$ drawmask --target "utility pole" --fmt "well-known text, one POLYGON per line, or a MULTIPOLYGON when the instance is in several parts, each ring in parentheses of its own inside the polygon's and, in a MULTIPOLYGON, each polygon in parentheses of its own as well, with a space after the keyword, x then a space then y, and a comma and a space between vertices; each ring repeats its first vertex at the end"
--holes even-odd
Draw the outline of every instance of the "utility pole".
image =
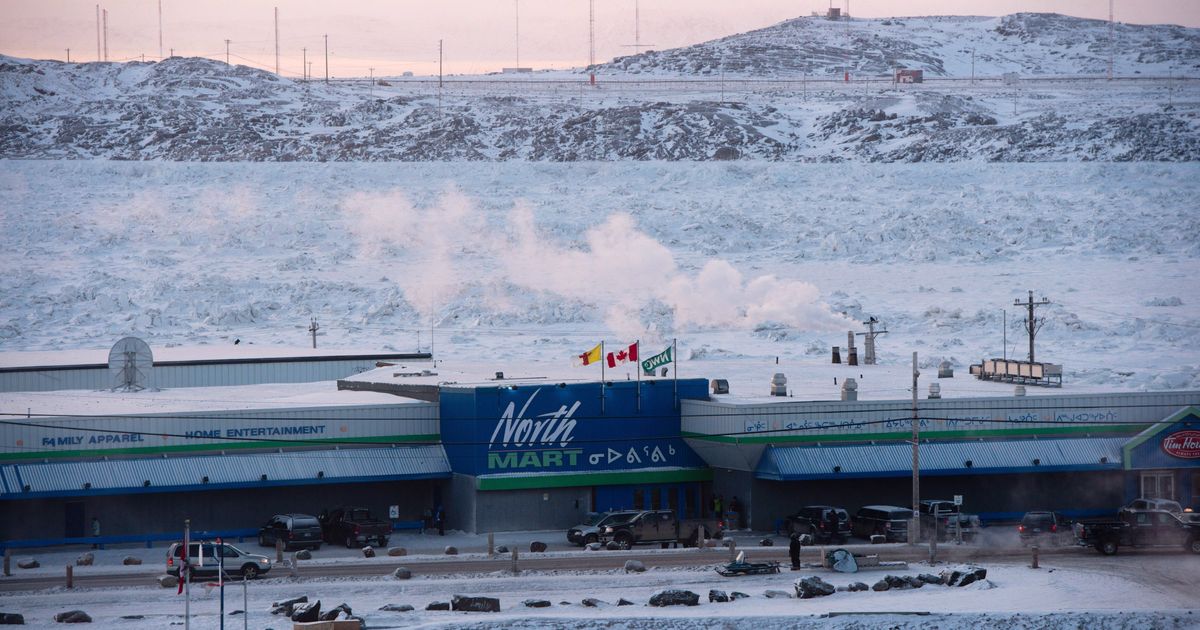
POLYGON ((595 23, 594 12, 594 4, 595 0, 589 0, 589 81, 591 85, 595 85, 595 40, 594 27, 595 23))
POLYGON ((103 57, 104 61, 107 62, 108 60, 107 32, 107 9, 102 9, 103 19, 103 50, 104 48, 103 57))
POLYGON ((976 49, 972 48, 971 53, 971 84, 973 85, 975 82, 975 50, 976 49))
POLYGON ((328 36, 326 33, 324 36, 325 60, 325 81, 327 85, 329 81, 328 60, 328 36))
POLYGON ((514 13, 515 35, 515 42, 516 68, 520 68, 519 45, 519 0, 514 0, 514 13))
POLYGON ((1030 289, 1029 293, 1028 301, 1024 303, 1018 300, 1014 300, 1014 305, 1027 307, 1028 312, 1025 324, 1027 329, 1029 340, 1029 363, 1035 362, 1034 347, 1034 342, 1036 334, 1044 322, 1044 318, 1039 319, 1034 317, 1034 310, 1036 306, 1041 306, 1051 304, 1044 296, 1040 302, 1034 302, 1033 297, 1033 293, 1030 289))
POLYGON ((920 527, 919 508, 919 432, 918 395, 918 379, 919 375, 917 354, 914 350, 912 366, 912 508, 912 518, 909 530, 909 543, 915 545, 919 540, 920 527))
POLYGON ((632 45, 625 45, 625 47, 633 47, 635 50, 635 55, 641 53, 641 48, 654 46, 654 44, 644 45, 640 44, 640 11, 638 2, 635 0, 635 43, 632 45))
POLYGON ((308 330, 312 336, 312 346, 315 350, 316 346, 316 341, 317 331, 319 330, 319 326, 315 319, 310 319, 310 326, 308 330))
POLYGON ((97 61, 102 61, 101 50, 101 28, 100 5, 96 3, 96 33, 97 55, 97 61))
POLYGON ((1109 0, 1109 22, 1108 26, 1109 52, 1107 79, 1111 81, 1113 79, 1114 45, 1114 23, 1113 0, 1109 0))
POLYGON ((227 65, 230 65, 230 47, 231 39, 225 39, 226 53, 226 59, 227 65))
POLYGON ((867 321, 863 322, 868 328, 868 332, 864 333, 857 333, 855 335, 864 336, 865 354, 863 363, 866 365, 876 365, 875 346, 875 338, 879 335, 889 332, 885 330, 875 331, 875 326, 880 321, 872 315, 867 321))
POLYGON ((278 7, 274 7, 275 46, 275 72, 278 77, 280 73, 280 61, 279 38, 278 7))
POLYGON ((439 38, 439 64, 438 87, 438 108, 439 118, 442 114, 443 82, 443 40, 439 38))
POLYGON ((373 95, 373 84, 374 86, 373 74, 374 68, 370 66, 369 71, 369 77, 370 75, 369 82, 370 80, 369 89, 369 95, 373 95))
POLYGON ((302 47, 302 80, 307 82, 308 78, 308 64, 307 60, 306 47, 302 47))
POLYGON ((159 42, 158 51, 160 60, 163 58, 162 53, 163 49, 162 26, 162 1, 158 0, 158 26, 159 42))
POLYGON ((66 48, 66 61, 69 65, 70 61, 70 48, 66 48))
POLYGON ((174 55, 173 48, 171 48, 170 47, 169 52, 170 57, 174 57, 174 55))

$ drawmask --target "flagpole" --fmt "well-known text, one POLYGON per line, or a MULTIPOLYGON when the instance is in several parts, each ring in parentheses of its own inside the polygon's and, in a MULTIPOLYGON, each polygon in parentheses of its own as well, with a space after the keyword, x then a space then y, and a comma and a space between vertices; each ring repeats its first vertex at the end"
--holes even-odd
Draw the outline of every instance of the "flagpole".
MULTIPOLYGON (((224 573, 223 560, 224 554, 223 543, 223 539, 218 536, 217 543, 217 550, 219 554, 218 565, 220 600, 219 612, 220 616, 220 629, 224 630, 225 626, 225 609, 224 586, 224 573)), ((249 614, 245 610, 243 614, 249 614)))
POLYGON ((185 519, 184 542, 183 556, 184 560, 181 564, 182 579, 184 579, 185 601, 185 630, 190 630, 190 579, 191 575, 190 564, 190 519, 185 519))
POLYGON ((675 406, 677 410, 679 406, 678 393, 678 373, 679 359, 677 349, 677 339, 673 337, 672 350, 674 365, 673 373, 675 406))
POLYGON ((640 382, 641 369, 640 362, 640 339, 635 341, 635 345, 637 358, 634 362, 635 364, 635 370, 637 377, 637 395, 636 399, 637 403, 637 410, 640 415, 641 410, 640 399, 641 395, 640 382))
POLYGON ((602 339, 600 346, 601 346, 601 351, 600 356, 601 362, 602 376, 600 386, 600 398, 601 414, 604 415, 605 405, 605 363, 608 361, 604 349, 604 343, 602 339))

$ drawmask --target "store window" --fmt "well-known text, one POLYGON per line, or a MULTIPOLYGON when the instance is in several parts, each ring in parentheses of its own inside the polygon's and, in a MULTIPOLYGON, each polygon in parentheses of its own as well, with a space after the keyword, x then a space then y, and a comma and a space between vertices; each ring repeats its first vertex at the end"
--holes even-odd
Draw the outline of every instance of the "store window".
POLYGON ((1141 497, 1148 499, 1175 499, 1174 484, 1174 475, 1170 472, 1143 472, 1141 475, 1141 497))

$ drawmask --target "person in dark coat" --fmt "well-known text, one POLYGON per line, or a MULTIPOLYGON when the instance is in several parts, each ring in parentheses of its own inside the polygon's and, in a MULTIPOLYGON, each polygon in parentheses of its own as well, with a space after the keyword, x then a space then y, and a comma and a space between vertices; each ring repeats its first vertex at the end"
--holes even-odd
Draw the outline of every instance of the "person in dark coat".
POLYGON ((791 568, 796 569, 800 568, 800 561, 799 557, 802 546, 800 540, 801 534, 798 532, 792 532, 789 541, 789 554, 791 562, 791 568))
POLYGON ((439 535, 444 537, 445 529, 445 513, 444 508, 440 505, 438 505, 435 510, 434 517, 437 527, 439 535))

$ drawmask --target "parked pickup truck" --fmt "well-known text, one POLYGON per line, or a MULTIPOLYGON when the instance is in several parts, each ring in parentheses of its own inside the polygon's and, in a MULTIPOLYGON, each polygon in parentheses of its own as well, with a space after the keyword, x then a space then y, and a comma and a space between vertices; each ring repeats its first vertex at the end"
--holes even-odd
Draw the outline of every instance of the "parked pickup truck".
POLYGON ((719 539, 723 537, 724 523, 716 518, 679 519, 673 509, 639 511, 626 520, 609 523, 600 531, 600 542, 606 543, 611 540, 627 548, 635 544, 644 544, 659 543, 665 546, 670 543, 681 543, 688 546, 696 545, 700 537, 700 530, 703 526, 704 538, 714 538, 719 539))
POLYGON ((1091 546, 1106 555, 1116 554, 1120 546, 1143 547, 1180 547, 1200 555, 1200 524, 1181 509, 1178 503, 1170 501, 1139 499, 1119 510, 1117 520, 1081 522, 1075 524, 1075 532, 1078 543, 1082 546, 1091 546))
POLYGON ((621 510, 594 514, 590 514, 586 522, 569 529, 567 533, 568 541, 580 546, 599 541, 601 532, 604 527, 614 522, 621 522, 637 515, 640 511, 630 510, 621 510))
POLYGON ((386 546, 391 532, 390 522, 373 519, 368 508, 358 507, 339 507, 329 511, 323 511, 319 518, 322 528, 322 536, 325 541, 331 543, 344 543, 349 548, 375 541, 381 547, 386 546))

